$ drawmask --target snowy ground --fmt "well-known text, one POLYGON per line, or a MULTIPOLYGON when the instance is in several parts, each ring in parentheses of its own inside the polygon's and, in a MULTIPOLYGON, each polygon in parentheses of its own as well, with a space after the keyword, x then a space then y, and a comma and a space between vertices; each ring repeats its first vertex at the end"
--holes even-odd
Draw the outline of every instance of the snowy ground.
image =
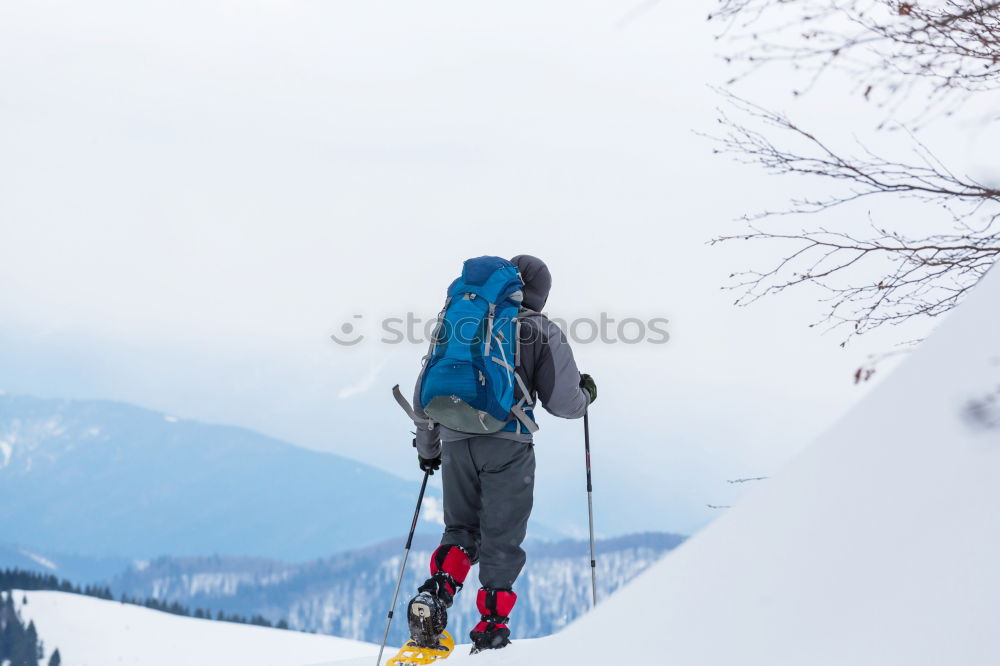
MULTIPOLYGON (((547 660, 549 666, 571 666, 574 662, 569 659, 563 660, 560 655, 548 648, 551 638, 519 640, 502 650, 482 653, 473 656, 469 654, 471 644, 458 645, 454 655, 441 663, 441 666, 452 666, 456 664, 468 664, 472 666, 525 666, 538 663, 541 657, 547 660)), ((331 661, 308 665, 309 666, 375 666, 375 657, 362 657, 350 659, 331 661)), ((382 665, 395 654, 399 646, 387 647, 382 661, 382 665)), ((608 663, 617 663, 614 659, 585 662, 589 664, 608 663)))
POLYGON ((27 592, 28 605, 20 606, 24 593, 15 591, 14 598, 24 619, 33 620, 45 645, 47 659, 53 648, 59 648, 64 666, 220 666, 232 664, 242 666, 296 666, 332 660, 366 656, 373 662, 378 649, 371 644, 344 639, 275 629, 177 616, 136 606, 60 592, 27 592))

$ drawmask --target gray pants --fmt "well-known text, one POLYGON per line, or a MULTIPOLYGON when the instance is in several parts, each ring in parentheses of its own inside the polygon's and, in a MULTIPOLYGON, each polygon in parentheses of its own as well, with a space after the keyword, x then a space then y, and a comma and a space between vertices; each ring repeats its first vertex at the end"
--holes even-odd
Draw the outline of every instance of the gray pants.
POLYGON ((484 588, 510 589, 523 568, 526 557, 521 545, 525 537, 528 520, 532 509, 535 466, 533 444, 488 436, 473 436, 467 439, 443 442, 442 465, 445 531, 441 541, 442 545, 458 545, 467 551, 473 563, 478 561, 480 582, 484 588))

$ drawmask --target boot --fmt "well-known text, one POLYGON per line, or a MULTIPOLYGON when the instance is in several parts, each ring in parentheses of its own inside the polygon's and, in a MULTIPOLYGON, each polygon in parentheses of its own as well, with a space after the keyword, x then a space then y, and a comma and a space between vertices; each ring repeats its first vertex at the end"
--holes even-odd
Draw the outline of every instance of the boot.
POLYGON ((471 565, 468 555, 461 547, 450 545, 439 546, 432 556, 430 564, 431 576, 418 589, 418 594, 409 602, 407 616, 412 640, 418 647, 437 648, 441 643, 440 639, 448 622, 447 609, 451 607, 455 595, 462 587, 471 565))
POLYGON ((490 649, 500 649, 510 644, 510 631, 507 625, 509 621, 509 614, 516 601, 516 594, 507 589, 480 588, 477 597, 477 607, 481 614, 481 620, 469 634, 473 642, 472 655, 490 649))

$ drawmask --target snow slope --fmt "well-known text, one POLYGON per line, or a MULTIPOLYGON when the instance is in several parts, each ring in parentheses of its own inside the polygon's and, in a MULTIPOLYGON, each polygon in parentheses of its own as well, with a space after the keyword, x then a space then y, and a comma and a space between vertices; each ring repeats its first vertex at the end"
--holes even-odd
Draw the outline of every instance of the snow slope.
POLYGON ((338 638, 254 626, 177 616, 136 606, 79 595, 57 592, 27 592, 28 605, 20 605, 25 593, 14 591, 14 597, 23 619, 34 621, 46 650, 46 658, 58 647, 64 666, 221 666, 231 664, 242 666, 294 666, 332 660, 368 656, 372 662, 378 649, 372 644, 338 638))
POLYGON ((994 271, 912 356, 871 395, 774 478, 761 484, 745 501, 567 629, 553 637, 517 643, 508 651, 471 658, 459 652, 448 663, 455 666, 549 666, 562 663, 667 664, 674 666, 988 666, 1000 664, 1000 332, 1000 271, 994 271))

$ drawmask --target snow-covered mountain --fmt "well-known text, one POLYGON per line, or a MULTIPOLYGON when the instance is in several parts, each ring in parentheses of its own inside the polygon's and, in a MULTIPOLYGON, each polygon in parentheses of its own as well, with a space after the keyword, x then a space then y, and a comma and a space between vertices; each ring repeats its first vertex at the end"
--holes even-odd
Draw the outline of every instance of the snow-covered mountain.
MULTIPOLYGON (((125 404, 102 401, 64 401, 0 395, 0 513, 0 538, 58 563, 47 551, 137 559, 165 555, 220 553, 304 560, 366 545, 397 535, 410 514, 419 485, 339 456, 307 450, 241 428, 197 423, 125 404)), ((439 528, 434 511, 425 511, 421 529, 435 533, 439 528)), ((431 489, 431 505, 437 500, 431 489)))
MULTIPOLYGON (((132 568, 109 583, 114 593, 179 602, 186 606, 219 610, 248 616, 259 614, 273 621, 287 618, 292 628, 376 642, 382 638, 385 614, 395 584, 402 551, 398 538, 384 544, 303 564, 291 565, 265 560, 242 558, 162 558, 132 568)), ((526 547, 530 558, 517 587, 519 602, 514 631, 520 637, 546 636, 560 629, 590 608, 589 545, 582 540, 557 543, 530 542, 526 547)), ((601 595, 605 597, 629 581, 682 541, 682 537, 666 534, 643 534, 598 542, 598 578, 601 595)), ((403 593, 406 600, 427 575, 427 563, 437 539, 426 537, 415 540, 403 593)), ((467 583, 472 592, 461 593, 451 614, 453 631, 465 636, 478 616, 473 603, 478 571, 474 568, 467 583)), ((400 643, 405 635, 405 622, 395 624, 391 641, 400 643)))
POLYGON ((565 630, 549 638, 517 643, 508 651, 469 657, 460 649, 448 664, 486 666, 550 666, 556 663, 669 664, 673 666, 984 666, 1000 663, 1000 482, 1000 272, 994 270, 928 340, 866 399, 780 473, 762 485, 743 502, 565 630))
POLYGON ((34 622, 45 647, 45 663, 54 649, 58 648, 65 666, 210 666, 237 664, 241 666, 296 666, 332 660, 362 657, 374 660, 378 646, 351 640, 269 628, 177 616, 136 606, 79 595, 59 592, 14 591, 18 611, 24 620, 34 622))

